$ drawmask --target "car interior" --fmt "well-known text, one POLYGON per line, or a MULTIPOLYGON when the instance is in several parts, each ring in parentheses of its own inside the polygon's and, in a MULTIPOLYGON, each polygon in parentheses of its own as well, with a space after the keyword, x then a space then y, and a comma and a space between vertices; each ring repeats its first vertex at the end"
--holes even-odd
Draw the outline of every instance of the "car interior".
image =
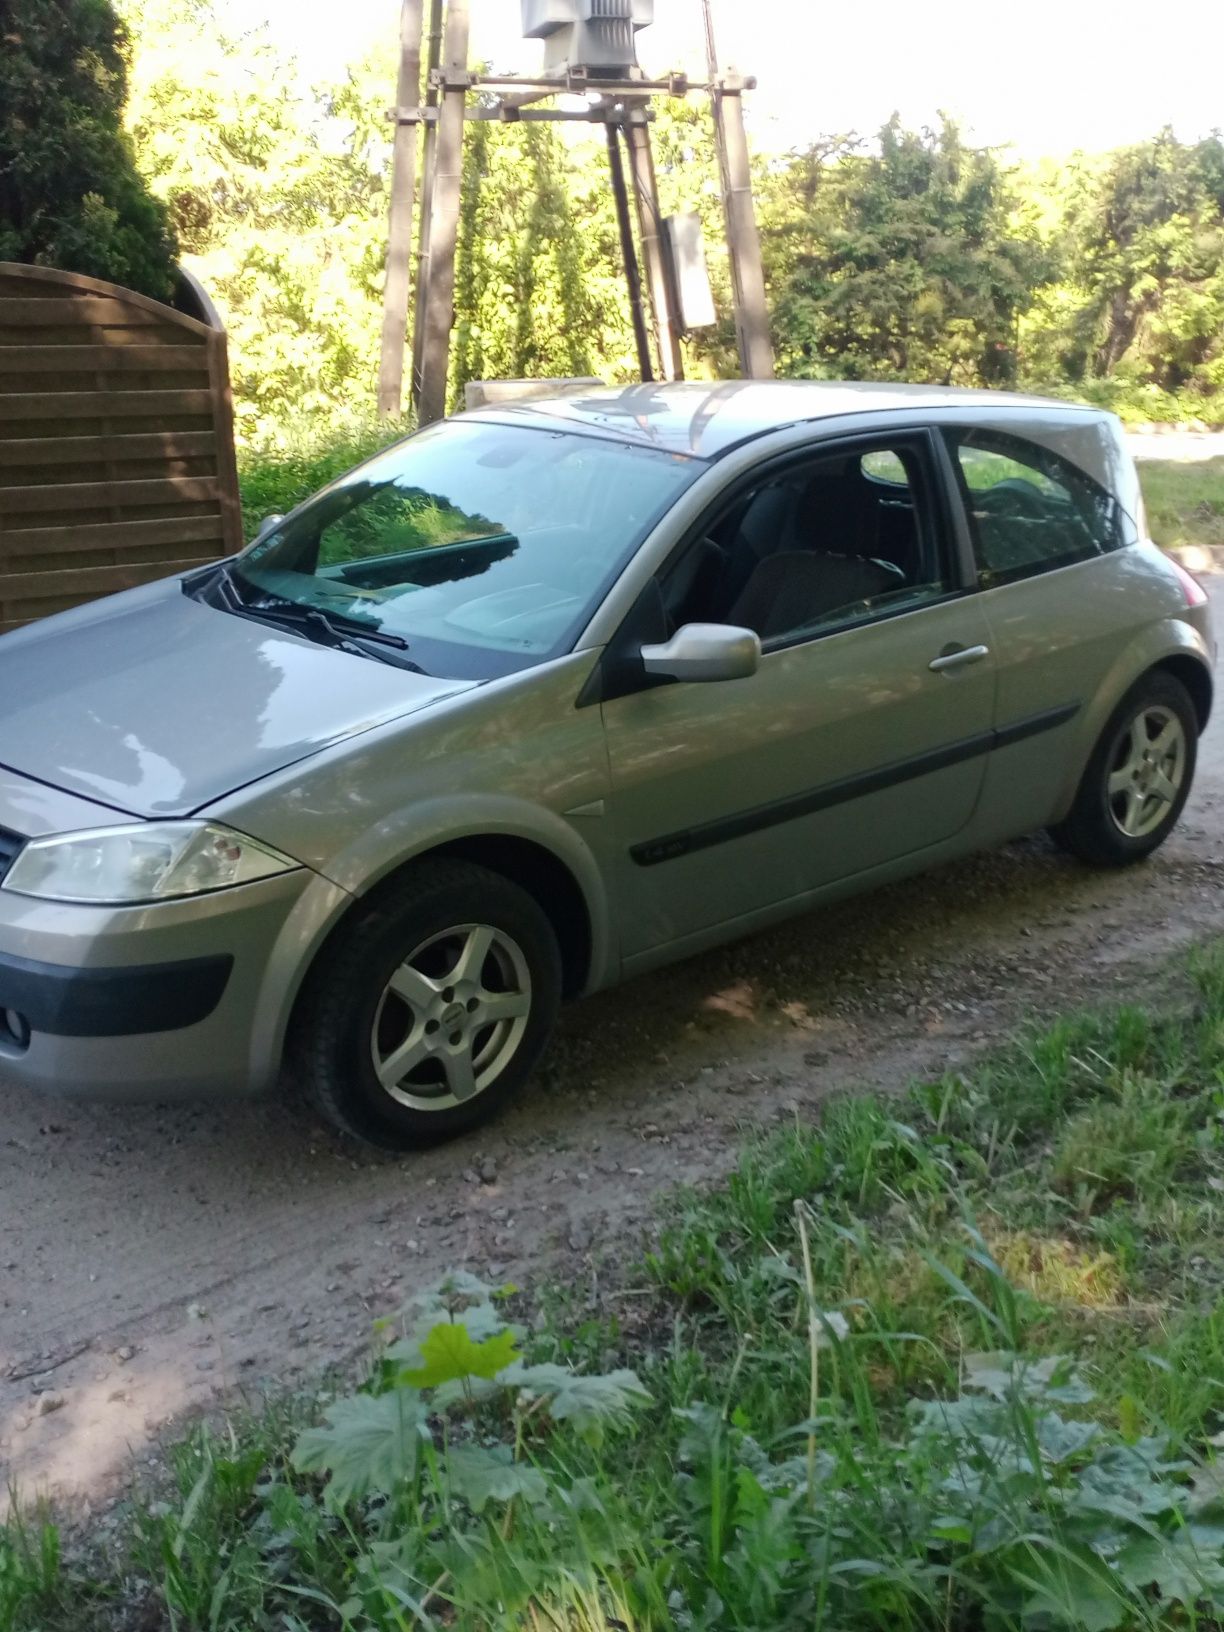
POLYGON ((1084 473, 1076 472, 1052 454, 1028 444, 988 432, 974 432, 962 438, 957 449, 970 514, 976 533, 978 562, 987 583, 1003 582, 1052 565, 1079 560, 1116 547, 1122 542, 1121 515, 1115 500, 1084 473))
POLYGON ((752 629, 768 644, 816 626, 844 621, 941 581, 935 545, 917 512, 913 496, 918 478, 915 455, 903 447, 864 455, 858 451, 795 466, 743 492, 702 538, 684 553, 663 580, 663 598, 671 630, 692 622, 714 622, 752 629))

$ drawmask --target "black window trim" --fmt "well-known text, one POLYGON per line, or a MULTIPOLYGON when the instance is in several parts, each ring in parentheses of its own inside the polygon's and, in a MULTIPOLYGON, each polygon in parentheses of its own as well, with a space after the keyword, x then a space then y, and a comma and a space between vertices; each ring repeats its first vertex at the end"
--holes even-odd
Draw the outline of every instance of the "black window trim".
POLYGON ((917 452, 929 489, 930 506, 953 581, 953 588, 922 603, 882 608, 872 614, 762 644, 766 658, 837 635, 949 603, 979 591, 980 586, 964 504, 953 493, 952 459, 938 426, 910 423, 813 438, 812 442, 778 454, 747 471, 721 491, 670 551, 612 637, 576 702, 579 707, 681 682, 643 673, 635 654, 623 650, 626 639, 642 645, 641 627, 658 595, 658 583, 682 555, 709 533, 713 521, 752 488, 826 454, 853 453, 858 446, 866 453, 883 446, 911 445, 917 452))

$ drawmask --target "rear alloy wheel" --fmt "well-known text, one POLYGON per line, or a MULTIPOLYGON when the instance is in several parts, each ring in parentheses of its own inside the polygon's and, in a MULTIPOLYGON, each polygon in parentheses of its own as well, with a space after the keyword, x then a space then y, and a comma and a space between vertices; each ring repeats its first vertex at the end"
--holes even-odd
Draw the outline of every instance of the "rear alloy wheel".
POLYGON ((1151 854, 1166 838, 1180 816, 1192 784, 1197 748, 1197 720, 1191 699, 1179 680, 1158 670, 1142 678, 1118 707, 1097 744, 1067 820, 1051 832, 1058 843, 1092 865, 1123 866, 1151 854))
POLYGON ((347 923, 313 970, 299 1002, 290 1059, 314 1104, 342 1129, 382 1148, 408 1149, 438 1142, 476 1126, 496 1113, 531 1072, 547 1042, 559 1004, 562 962, 549 919, 530 894, 499 874, 466 863, 443 861, 415 866, 347 923))

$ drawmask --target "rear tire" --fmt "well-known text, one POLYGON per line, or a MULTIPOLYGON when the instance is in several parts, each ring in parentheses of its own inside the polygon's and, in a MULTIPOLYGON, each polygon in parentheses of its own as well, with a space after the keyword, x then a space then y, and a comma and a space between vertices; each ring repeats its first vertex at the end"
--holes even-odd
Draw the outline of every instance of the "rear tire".
POLYGON ((343 924, 311 970, 298 1001, 289 1049, 290 1066, 313 1105, 342 1131, 381 1148, 400 1151, 424 1147, 462 1134, 496 1115, 529 1076, 549 1040, 559 1005, 563 973, 557 940, 546 915, 530 894, 497 872, 463 862, 441 860, 413 866, 343 924))
POLYGON ((1191 790, 1196 761, 1198 729, 1195 707, 1184 686, 1170 674, 1156 669, 1143 677, 1122 700, 1108 722, 1094 750, 1067 818, 1049 831, 1060 847, 1096 867, 1122 867, 1144 859, 1162 844, 1176 824, 1191 790))

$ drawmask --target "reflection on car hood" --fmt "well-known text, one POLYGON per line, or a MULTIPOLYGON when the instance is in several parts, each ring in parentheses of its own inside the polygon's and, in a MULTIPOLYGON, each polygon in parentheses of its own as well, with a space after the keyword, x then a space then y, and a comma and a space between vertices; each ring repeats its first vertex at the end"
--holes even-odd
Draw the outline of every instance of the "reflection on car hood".
POLYGON ((189 600, 173 579, 0 638, 0 765, 136 816, 183 815, 323 748, 471 687, 471 682, 435 679, 323 646, 290 633, 189 600))

